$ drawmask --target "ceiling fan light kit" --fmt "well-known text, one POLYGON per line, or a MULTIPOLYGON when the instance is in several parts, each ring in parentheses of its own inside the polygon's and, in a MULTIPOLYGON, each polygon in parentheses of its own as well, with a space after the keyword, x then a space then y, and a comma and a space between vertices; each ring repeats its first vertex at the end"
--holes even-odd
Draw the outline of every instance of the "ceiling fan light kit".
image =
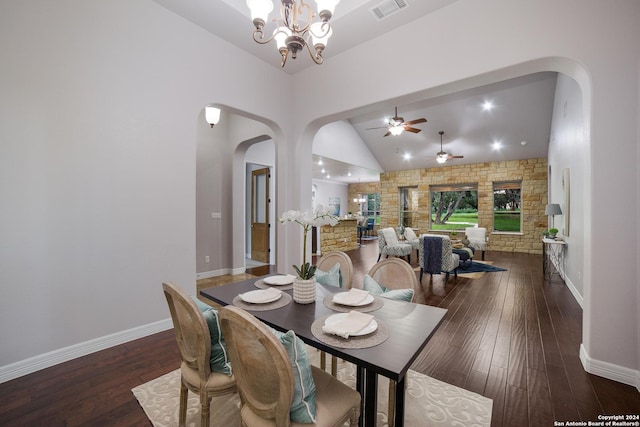
POLYGON ((322 54, 332 33, 332 29, 329 23, 336 6, 340 0, 315 0, 318 11, 316 15, 304 0, 280 0, 280 20, 274 19, 276 27, 270 38, 264 40, 264 28, 274 7, 273 0, 245 0, 251 12, 251 16, 255 29, 253 36, 254 41, 260 44, 266 44, 274 40, 281 55, 281 67, 284 67, 290 52, 292 58, 296 59, 297 53, 306 47, 311 58, 317 64, 322 64, 324 60, 322 54), (312 22, 315 16, 320 17, 320 21, 312 22))
POLYGON ((449 154, 443 150, 442 142, 443 134, 444 136, 444 131, 439 131, 441 148, 439 152, 437 153, 436 157, 436 161, 440 164, 445 164, 447 160, 457 158, 462 158, 465 156, 454 156, 449 154))
POLYGON ((387 129, 387 132, 383 136, 385 137, 391 135, 395 136, 399 136, 404 131, 415 133, 418 133, 422 130, 417 128, 412 127, 412 125, 428 122, 425 118, 422 118, 405 122, 403 117, 399 117, 397 111, 397 107, 395 107, 395 116, 387 120, 387 126, 382 127, 368 128, 368 130, 375 129, 387 129))

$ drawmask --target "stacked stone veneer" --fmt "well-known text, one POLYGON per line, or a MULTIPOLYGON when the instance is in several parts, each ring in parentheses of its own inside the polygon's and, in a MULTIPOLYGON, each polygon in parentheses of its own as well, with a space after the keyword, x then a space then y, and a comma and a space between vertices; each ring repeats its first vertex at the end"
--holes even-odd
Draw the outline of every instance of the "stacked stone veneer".
POLYGON ((320 249, 321 253, 326 253, 330 251, 345 251, 357 249, 358 245, 357 238, 357 219, 341 219, 338 225, 332 227, 327 225, 321 227, 321 240, 320 249))
MULTIPOLYGON (((360 210, 360 206, 358 203, 354 203, 353 200, 358 197, 358 195, 368 194, 381 193, 381 189, 380 182, 370 182, 366 183, 350 184, 348 187, 348 211, 356 215, 360 210)), ((376 235, 378 227, 377 225, 374 225, 374 230, 371 234, 376 235)))
MULTIPOLYGON (((523 160, 493 162, 455 166, 448 166, 383 173, 380 178, 381 208, 381 227, 396 227, 398 223, 398 187, 417 186, 420 209, 415 222, 421 234, 429 231, 430 185, 477 183, 478 193, 478 219, 480 227, 486 227, 489 235, 488 250, 497 251, 532 253, 542 253, 541 234, 547 227, 547 218, 544 213, 547 202, 547 158, 536 158, 523 160), (521 216, 522 232, 518 233, 492 232, 493 228, 493 182, 522 180, 521 216)), ((368 192, 358 189, 354 194, 368 192)), ((349 192, 351 198, 352 189, 350 185, 349 192)))

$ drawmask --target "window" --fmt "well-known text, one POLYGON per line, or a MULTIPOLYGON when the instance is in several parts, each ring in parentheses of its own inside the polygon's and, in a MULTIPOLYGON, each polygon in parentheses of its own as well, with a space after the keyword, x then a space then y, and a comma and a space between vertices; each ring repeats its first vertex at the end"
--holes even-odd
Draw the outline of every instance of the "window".
POLYGON ((417 227, 418 211, 418 190, 417 185, 413 187, 399 187, 399 201, 398 224, 401 224, 406 227, 417 227))
POLYGON ((477 184, 454 184, 450 185, 430 186, 430 198, 431 204, 430 227, 431 230, 443 230, 462 231, 467 227, 478 225, 478 199, 477 184))
POLYGON ((362 206, 362 215, 366 217, 371 217, 375 218, 375 225, 380 223, 380 193, 370 193, 368 194, 363 194, 363 197, 366 199, 364 204, 362 206))
POLYGON ((521 232, 521 181, 509 181, 505 182, 494 182, 493 186, 494 204, 494 231, 507 232, 521 232))

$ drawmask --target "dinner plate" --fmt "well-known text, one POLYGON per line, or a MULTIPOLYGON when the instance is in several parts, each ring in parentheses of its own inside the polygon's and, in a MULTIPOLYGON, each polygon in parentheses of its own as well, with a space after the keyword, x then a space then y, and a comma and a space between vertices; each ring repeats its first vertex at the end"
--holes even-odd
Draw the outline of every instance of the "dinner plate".
MULTIPOLYGON (((361 336, 369 334, 377 330, 378 325, 375 319, 372 319, 370 323, 365 327, 357 333, 351 334, 351 336, 361 336)), ((329 316, 325 321, 325 325, 331 325, 339 322, 343 320, 350 313, 339 313, 329 316)))
POLYGON ((265 290, 260 289, 258 290, 250 291, 239 295, 240 299, 246 302, 254 304, 263 304, 272 302, 276 301, 281 298, 282 294, 283 293, 279 292, 271 298, 265 300, 263 295, 265 290))
POLYGON ((355 307, 360 306, 364 306, 370 304, 374 301, 374 296, 372 295, 367 295, 364 300, 356 304, 349 303, 347 302, 343 302, 340 300, 342 295, 345 295, 349 292, 345 292, 341 293, 335 294, 332 300, 334 303, 347 306, 353 306, 355 307))
POLYGON ((263 279, 264 283, 271 285, 279 286, 286 285, 293 283, 294 277, 295 276, 289 275, 273 275, 275 276, 270 276, 263 279))

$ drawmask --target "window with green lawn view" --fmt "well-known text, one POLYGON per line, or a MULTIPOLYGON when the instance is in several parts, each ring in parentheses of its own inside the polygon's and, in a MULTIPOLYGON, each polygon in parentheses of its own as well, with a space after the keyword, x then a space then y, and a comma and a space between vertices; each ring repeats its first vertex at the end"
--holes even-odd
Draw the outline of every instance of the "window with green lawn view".
POLYGON ((522 181, 509 181, 507 182, 494 182, 493 186, 494 204, 494 231, 503 232, 521 232, 521 191, 522 181))
POLYGON ((472 227, 478 225, 478 200, 477 183, 464 184, 440 185, 430 186, 430 199, 431 203, 430 230, 440 230, 463 231, 467 227, 472 227))
POLYGON ((375 218, 375 224, 380 224, 380 193, 370 193, 368 194, 363 194, 363 196, 366 200, 362 206, 362 215, 368 218, 370 217, 375 218))

